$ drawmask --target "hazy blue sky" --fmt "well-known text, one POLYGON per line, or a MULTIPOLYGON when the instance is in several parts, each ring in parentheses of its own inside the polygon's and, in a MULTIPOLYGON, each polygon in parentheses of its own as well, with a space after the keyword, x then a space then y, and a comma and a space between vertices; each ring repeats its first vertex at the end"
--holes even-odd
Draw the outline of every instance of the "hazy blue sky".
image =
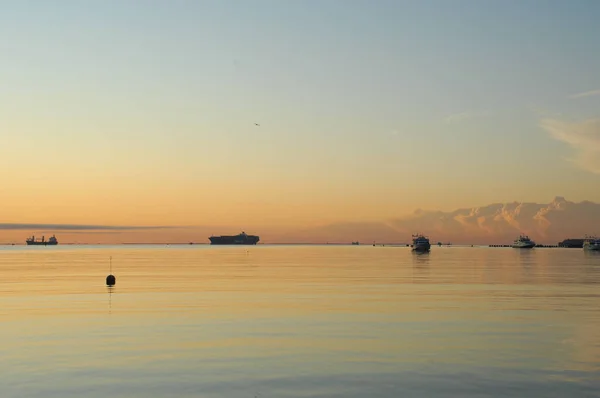
POLYGON ((505 201, 550 201, 555 195, 600 201, 600 124, 594 122, 600 112, 600 60, 600 1, 507 1, 2 1, 0 17, 0 129, 2 136, 0 165, 6 174, 0 201, 9 222, 101 222, 149 224, 230 222, 289 224, 327 222, 333 220, 386 218, 410 212, 416 207, 446 209, 505 201))

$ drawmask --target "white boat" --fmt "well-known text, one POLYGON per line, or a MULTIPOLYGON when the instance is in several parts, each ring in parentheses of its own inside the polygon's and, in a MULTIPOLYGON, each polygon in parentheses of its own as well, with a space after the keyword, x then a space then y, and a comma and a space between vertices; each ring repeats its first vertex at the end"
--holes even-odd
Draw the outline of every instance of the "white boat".
POLYGON ((536 246, 535 242, 530 239, 527 235, 521 234, 513 243, 512 247, 515 248, 532 248, 536 246))
POLYGON ((413 241, 412 245, 412 249, 413 251, 422 252, 427 252, 429 251, 431 246, 428 238, 421 234, 415 234, 417 235, 412 235, 413 241))
POLYGON ((583 249, 587 251, 600 251, 600 238, 593 236, 586 236, 586 237, 583 244, 583 249))

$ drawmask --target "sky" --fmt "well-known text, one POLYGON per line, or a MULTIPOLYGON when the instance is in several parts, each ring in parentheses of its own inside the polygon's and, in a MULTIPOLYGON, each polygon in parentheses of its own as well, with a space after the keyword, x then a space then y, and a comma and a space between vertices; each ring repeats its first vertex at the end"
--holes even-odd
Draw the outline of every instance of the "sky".
MULTIPOLYGON (((549 203, 557 194, 573 201, 600 201, 600 27, 600 2, 594 1, 332 1, 61 1, 0 1, 0 52, 0 154, 0 223, 207 227, 216 234, 270 232, 271 236, 300 229, 336 223, 367 222, 394 219, 421 209, 444 211, 514 201, 549 203)), ((0 240, 22 241, 34 229, 0 229, 0 240)), ((89 238, 101 235, 107 240, 122 241, 119 231, 90 230, 89 238)), ((208 241, 185 228, 176 237, 185 241, 208 241)), ((170 228, 155 230, 153 239, 174 240, 174 232, 170 228)))

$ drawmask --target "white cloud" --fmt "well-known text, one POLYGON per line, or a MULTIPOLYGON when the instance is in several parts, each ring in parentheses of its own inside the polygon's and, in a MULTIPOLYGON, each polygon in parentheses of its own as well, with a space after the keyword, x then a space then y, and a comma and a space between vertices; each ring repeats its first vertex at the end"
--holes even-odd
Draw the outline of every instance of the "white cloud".
POLYGON ((463 208, 448 212, 424 210, 417 210, 412 214, 382 222, 343 222, 300 230, 295 230, 275 238, 265 238, 265 241, 286 243, 291 242, 311 242, 315 243, 360 241, 362 243, 408 243, 412 234, 419 231, 430 236, 432 242, 451 242, 457 244, 509 244, 521 233, 529 234, 532 239, 539 243, 556 243, 566 238, 581 238, 586 234, 593 233, 600 224, 600 204, 585 201, 577 203, 568 200, 558 195, 549 203, 516 202, 498 203, 472 208, 463 208))
POLYGON ((389 224, 398 231, 396 235, 402 237, 407 236, 414 231, 420 231, 429 235, 433 242, 437 241, 472 244, 508 244, 521 233, 525 233, 538 243, 556 243, 568 237, 577 238, 593 232, 600 222, 600 204, 589 202, 575 203, 557 195, 551 203, 529 203, 525 202, 499 203, 473 208, 460 209, 450 212, 424 212, 391 220, 389 224))
POLYGON ((492 114, 488 111, 475 112, 473 111, 467 111, 463 112, 455 113, 445 116, 443 120, 447 123, 458 123, 466 120, 490 116, 492 114))
POLYGON ((553 138, 568 144, 575 152, 575 157, 571 160, 581 168, 600 175, 600 119, 592 119, 579 122, 565 122, 553 119, 545 119, 541 121, 540 126, 546 130, 553 138))
POLYGON ((600 89, 596 89, 598 90, 594 90, 583 92, 570 95, 569 98, 574 99, 580 98, 593 96, 600 95, 600 89))

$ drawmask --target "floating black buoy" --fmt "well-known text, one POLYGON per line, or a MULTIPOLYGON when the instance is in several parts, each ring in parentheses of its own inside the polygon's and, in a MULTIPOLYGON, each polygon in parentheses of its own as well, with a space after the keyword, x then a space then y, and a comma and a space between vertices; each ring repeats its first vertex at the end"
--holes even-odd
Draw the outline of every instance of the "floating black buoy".
POLYGON ((111 286, 115 285, 116 281, 116 279, 114 275, 112 275, 112 255, 110 258, 110 270, 111 274, 109 274, 106 278, 106 285, 111 286))

